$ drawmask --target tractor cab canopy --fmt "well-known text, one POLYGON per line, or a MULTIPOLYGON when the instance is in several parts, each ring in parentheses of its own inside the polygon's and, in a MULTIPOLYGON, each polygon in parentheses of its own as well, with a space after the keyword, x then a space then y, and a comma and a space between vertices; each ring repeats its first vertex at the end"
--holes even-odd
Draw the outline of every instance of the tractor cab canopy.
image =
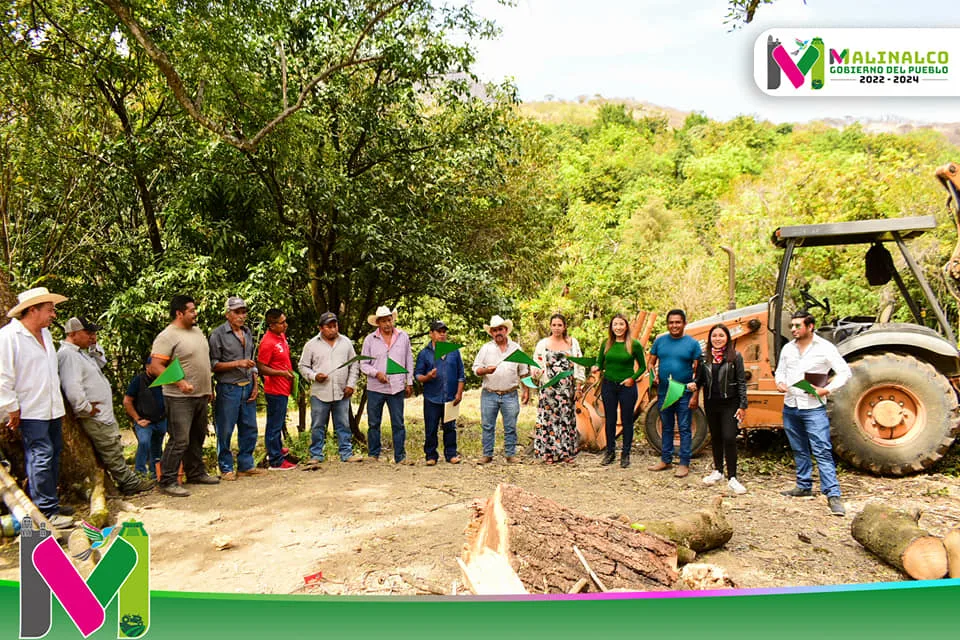
MULTIPOLYGON (((923 314, 920 307, 910 294, 901 276, 896 269, 892 257, 884 244, 891 242, 896 244, 907 266, 922 290, 928 307, 936 317, 942 335, 952 344, 956 344, 956 339, 943 311, 919 267, 908 250, 905 241, 937 228, 935 216, 918 216, 914 217, 789 226, 780 227, 773 233, 772 242, 784 251, 778 278, 776 294, 771 301, 770 316, 771 327, 783 327, 783 304, 789 268, 795 248, 867 244, 872 245, 865 255, 866 278, 874 286, 885 284, 893 279, 918 325, 924 325, 923 314)), ((832 341, 838 342, 855 333, 869 329, 874 323, 888 321, 882 313, 878 317, 858 316, 839 320, 836 329, 843 323, 844 335, 834 335, 832 341)), ((804 298, 817 305, 822 306, 829 312, 829 308, 804 292, 804 298)), ((778 360, 781 345, 779 341, 775 341, 774 350, 778 360)))

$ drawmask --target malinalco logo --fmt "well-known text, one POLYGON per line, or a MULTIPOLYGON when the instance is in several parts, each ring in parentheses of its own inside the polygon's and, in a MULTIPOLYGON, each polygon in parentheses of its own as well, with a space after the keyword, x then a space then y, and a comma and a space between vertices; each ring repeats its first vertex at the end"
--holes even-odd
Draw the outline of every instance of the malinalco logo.
POLYGON ((43 638, 51 630, 53 597, 57 599, 84 638, 101 628, 106 620, 106 609, 116 596, 118 603, 118 638, 140 638, 148 632, 150 615, 149 571, 149 539, 141 522, 126 521, 119 530, 115 527, 102 532, 92 527, 84 526, 91 538, 100 537, 93 546, 106 550, 87 579, 83 578, 50 531, 43 526, 35 527, 31 518, 23 518, 20 535, 20 639, 43 638))
POLYGON ((820 96, 960 96, 960 78, 951 73, 951 59, 960 54, 960 29, 846 29, 812 28, 804 31, 797 29, 772 29, 763 33, 754 44, 754 76, 757 86, 768 95, 782 97, 820 96))

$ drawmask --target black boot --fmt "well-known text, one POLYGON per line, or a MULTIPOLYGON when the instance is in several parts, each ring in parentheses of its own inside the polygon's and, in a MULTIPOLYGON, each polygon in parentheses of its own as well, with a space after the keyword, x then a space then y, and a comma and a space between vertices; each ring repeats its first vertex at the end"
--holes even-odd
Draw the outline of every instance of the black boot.
POLYGON ((622 452, 620 460, 620 464, 621 468, 628 468, 630 465, 630 452, 622 452))
POLYGON ((605 453, 604 457, 601 463, 604 466, 612 464, 615 461, 616 457, 615 451, 608 449, 605 453))

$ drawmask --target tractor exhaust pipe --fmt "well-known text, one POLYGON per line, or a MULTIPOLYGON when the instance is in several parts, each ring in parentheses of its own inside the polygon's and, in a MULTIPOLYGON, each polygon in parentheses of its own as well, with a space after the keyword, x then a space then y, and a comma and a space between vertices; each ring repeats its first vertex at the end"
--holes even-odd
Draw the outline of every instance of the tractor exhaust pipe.
POLYGON ((727 246, 721 246, 720 248, 728 254, 728 309, 732 310, 736 308, 735 289, 735 256, 732 248, 727 246))

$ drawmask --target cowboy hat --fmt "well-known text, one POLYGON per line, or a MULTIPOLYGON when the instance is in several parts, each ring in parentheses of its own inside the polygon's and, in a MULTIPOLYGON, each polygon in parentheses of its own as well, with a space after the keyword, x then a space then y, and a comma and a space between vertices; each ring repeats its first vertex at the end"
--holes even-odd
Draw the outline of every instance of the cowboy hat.
POLYGON ((18 304, 7 312, 7 318, 19 318, 24 310, 29 307, 49 302, 56 304, 69 300, 68 298, 59 294, 50 293, 46 287, 38 287, 23 292, 18 295, 18 304))
POLYGON ((380 305, 376 310, 375 314, 368 316, 368 324, 374 326, 378 326, 376 321, 380 318, 392 315, 395 323, 397 319, 397 311, 395 310, 391 311, 387 306, 380 305))
POLYGON ((483 328, 489 334, 491 334, 491 329, 502 326, 506 326, 508 335, 513 330, 513 322, 510 320, 506 320, 498 315, 494 315, 491 319, 489 324, 485 324, 483 328))

